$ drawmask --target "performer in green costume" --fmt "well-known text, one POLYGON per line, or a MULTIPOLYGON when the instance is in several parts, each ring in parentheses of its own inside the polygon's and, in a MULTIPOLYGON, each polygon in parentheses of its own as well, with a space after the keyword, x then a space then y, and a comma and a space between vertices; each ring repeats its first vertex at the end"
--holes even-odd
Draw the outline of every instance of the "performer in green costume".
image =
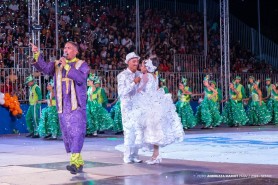
POLYGON ((193 113, 193 111, 190 104, 191 94, 192 96, 192 91, 190 87, 188 86, 187 85, 187 79, 183 77, 182 76, 182 80, 180 84, 179 83, 178 97, 178 101, 176 104, 176 109, 178 114, 181 119, 182 124, 184 129, 187 129, 192 128, 196 126, 196 119, 193 113))
POLYGON ((249 100, 247 104, 247 110, 249 109, 252 99, 253 84, 255 83, 255 78, 253 76, 249 76, 248 81, 248 83, 246 93, 246 97, 242 97, 245 98, 249 98, 249 100))
POLYGON ((272 113, 272 122, 276 125, 278 125, 278 84, 276 83, 277 84, 272 84, 271 99, 271 100, 267 106, 270 106, 269 104, 271 103, 272 104, 271 106, 273 107, 272 110, 271 115, 272 113))
POLYGON ((236 78, 234 82, 234 87, 238 92, 239 93, 237 98, 239 102, 243 102, 241 101, 246 98, 246 95, 244 87, 240 82, 241 82, 241 78, 240 76, 236 76, 236 78))
POLYGON ((266 124, 270 122, 272 118, 271 119, 271 114, 267 108, 265 104, 262 100, 262 93, 260 89, 258 87, 258 82, 253 84, 253 90, 251 94, 252 100, 249 108, 247 111, 247 115, 249 119, 249 125, 261 125, 266 124))
POLYGON ((266 78, 266 88, 267 96, 263 99, 265 100, 269 100, 271 97, 272 86, 271 82, 271 78, 266 78))
POLYGON ((165 93, 165 94, 169 93, 169 90, 167 86, 166 85, 166 79, 162 78, 158 79, 160 80, 160 88, 164 88, 163 89, 165 93))
POLYGON ((216 96, 218 96, 218 92, 210 86, 208 80, 209 80, 209 76, 207 75, 204 79, 203 84, 204 82, 204 95, 205 93, 204 99, 197 108, 196 116, 197 120, 197 122, 202 124, 203 126, 203 128, 211 128, 220 125, 222 118, 219 111, 217 104, 212 100, 216 96))
POLYGON ((98 101, 100 98, 97 97, 101 95, 100 91, 101 92, 100 88, 98 88, 94 85, 101 83, 98 77, 93 77, 95 76, 90 75, 87 82, 89 87, 87 91, 87 98, 88 96, 87 103, 87 123, 86 136, 96 136, 98 130, 104 130, 109 129, 113 127, 114 123, 110 116, 110 115, 106 109, 102 106, 103 104, 98 101))
POLYGON ((218 88, 216 82, 212 80, 211 82, 210 80, 210 86, 217 91, 217 96, 213 97, 212 100, 216 103, 219 110, 220 110, 220 104, 223 98, 222 96, 222 92, 220 88, 218 88))
POLYGON ((271 122, 275 124, 278 124, 278 103, 277 84, 271 84, 271 80, 270 78, 266 78, 266 85, 267 97, 263 99, 266 100, 266 104, 268 109, 270 112, 272 117, 272 121, 271 122))
POLYGON ((227 124, 229 126, 240 126, 244 125, 248 122, 248 118, 244 109, 242 102, 242 93, 240 90, 239 86, 238 85, 239 90, 235 88, 233 83, 230 83, 229 98, 226 103, 224 107, 222 115, 223 121, 223 123, 227 124))
POLYGON ((54 92, 54 83, 52 79, 48 84, 47 87, 48 92, 46 96, 46 100, 45 101, 41 101, 41 103, 45 102, 48 106, 46 108, 42 109, 42 113, 41 116, 39 123, 38 132, 40 136, 46 138, 44 139, 52 140, 56 140, 58 135, 59 135, 60 129, 58 117, 58 114, 56 106, 56 100, 54 92))
POLYGON ((25 84, 28 85, 29 89, 29 107, 26 116, 26 122, 29 133, 26 137, 39 138, 38 129, 39 122, 40 116, 40 110, 41 104, 38 102, 42 100, 42 95, 40 87, 34 82, 34 78, 31 75, 26 78, 25 84))
POLYGON ((110 104, 106 105, 109 107, 113 106, 110 111, 111 118, 112 118, 114 122, 113 131, 117 132, 115 134, 115 135, 119 135, 123 134, 122 116, 121 111, 121 103, 119 97, 115 100, 115 101, 110 104))
POLYGON ((97 93, 97 100, 100 105, 104 108, 108 107, 107 106, 108 100, 105 90, 101 87, 101 82, 98 76, 94 76, 94 84, 96 88, 95 93, 96 95, 97 93))

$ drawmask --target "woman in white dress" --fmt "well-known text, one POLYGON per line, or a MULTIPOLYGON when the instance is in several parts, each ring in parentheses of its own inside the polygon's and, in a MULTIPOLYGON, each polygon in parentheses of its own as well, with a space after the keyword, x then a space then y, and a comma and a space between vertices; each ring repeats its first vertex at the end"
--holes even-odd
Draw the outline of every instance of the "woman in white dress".
POLYGON ((153 148, 153 154, 151 159, 147 161, 146 160, 147 164, 153 164, 160 163, 162 159, 159 153, 159 147, 163 147, 170 144, 174 142, 182 142, 184 138, 184 133, 181 122, 180 118, 176 112, 176 108, 172 100, 171 93, 165 94, 163 89, 158 89, 158 77, 154 74, 156 67, 151 63, 153 62, 149 59, 142 62, 141 70, 142 74, 141 77, 141 81, 137 93, 134 97, 133 104, 134 108, 132 114, 133 120, 136 125, 136 137, 135 144, 140 147, 153 148))

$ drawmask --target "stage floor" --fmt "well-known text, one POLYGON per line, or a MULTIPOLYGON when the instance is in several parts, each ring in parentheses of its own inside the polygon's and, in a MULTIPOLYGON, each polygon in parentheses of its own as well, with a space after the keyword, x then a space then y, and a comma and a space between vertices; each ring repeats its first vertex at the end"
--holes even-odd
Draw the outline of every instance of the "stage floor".
MULTIPOLYGON (((23 135, 0 135, 0 184, 40 185, 49 184, 64 184, 113 185, 171 185, 194 184, 214 184, 212 185, 225 184, 231 185, 240 184, 267 184, 271 185, 278 184, 278 126, 261 126, 263 127, 217 128, 210 130, 193 129, 186 132, 185 138, 183 143, 174 144, 161 149, 163 160, 161 164, 151 166, 144 163, 138 164, 123 164, 122 160, 123 140, 123 136, 107 135, 101 135, 97 138, 86 138, 82 154, 85 161, 84 173, 73 175, 68 172, 65 167, 68 163, 70 155, 66 154, 64 148, 62 140, 52 141, 48 141, 41 139, 35 139, 27 138, 23 135)), ((151 152, 141 151, 140 153, 142 160, 147 160, 151 152)))

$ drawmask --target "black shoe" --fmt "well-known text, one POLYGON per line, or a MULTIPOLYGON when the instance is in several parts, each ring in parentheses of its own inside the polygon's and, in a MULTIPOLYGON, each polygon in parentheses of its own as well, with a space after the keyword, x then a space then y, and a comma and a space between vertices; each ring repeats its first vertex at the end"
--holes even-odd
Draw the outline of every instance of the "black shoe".
POLYGON ((27 137, 31 137, 35 134, 33 133, 34 132, 30 133, 27 135, 25 136, 27 137))
POLYGON ((78 173, 83 173, 83 165, 79 165, 81 166, 78 168, 78 173))
POLYGON ((93 134, 86 134, 85 137, 93 137, 93 134))
POLYGON ((40 138, 38 134, 31 136, 31 138, 40 138))
POLYGON ((123 135, 123 131, 118 131, 120 132, 116 132, 115 135, 123 135))
POLYGON ((47 135, 43 138, 45 139, 49 138, 53 135, 51 134, 47 135))
POLYGON ((73 164, 71 165, 67 165, 66 168, 69 172, 70 171, 71 174, 77 174, 77 169, 75 165, 73 164))
POLYGON ((106 132, 102 131, 97 131, 97 134, 104 134, 106 132))
POLYGON ((69 172, 70 170, 71 175, 72 174, 82 173, 83 171, 83 166, 82 164, 79 168, 75 167, 77 166, 73 164, 71 165, 67 165, 66 168, 69 172))
POLYGON ((57 137, 50 137, 48 138, 46 139, 48 140, 57 140, 57 137))

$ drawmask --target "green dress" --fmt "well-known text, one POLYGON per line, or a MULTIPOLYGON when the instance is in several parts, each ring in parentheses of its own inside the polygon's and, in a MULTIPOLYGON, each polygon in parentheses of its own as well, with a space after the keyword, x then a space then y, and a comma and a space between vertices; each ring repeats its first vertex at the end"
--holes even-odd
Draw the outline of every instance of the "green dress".
POLYGON ((97 87, 95 92, 93 93, 97 94, 97 100, 100 105, 105 108, 106 108, 108 101, 108 99, 104 89, 100 87, 97 87))
MULTIPOLYGON (((229 92, 230 94, 230 98, 228 101, 225 105, 222 113, 223 123, 227 124, 229 126, 237 126, 244 125, 248 122, 248 118, 245 111, 241 100, 239 99, 238 101, 236 93, 234 91, 230 90, 229 92)), ((240 98, 240 93, 242 92, 239 92, 239 96, 240 98)))
POLYGON ((114 123, 108 112, 105 108, 104 109, 100 103, 99 105, 98 98, 98 92, 96 89, 93 93, 92 91, 92 87, 89 87, 87 93, 87 98, 88 96, 86 108, 87 118, 87 123, 86 134, 92 134, 96 131, 101 130, 106 130, 112 128, 114 123))
POLYGON ((247 111, 247 115, 249 119, 249 125, 257 125, 266 124, 270 122, 272 118, 271 115, 271 114, 267 108, 265 103, 262 100, 262 104, 260 106, 259 100, 259 96, 256 90, 253 90, 251 94, 252 98, 249 109, 247 111))
POLYGON ((197 108, 196 116, 197 120, 197 122, 201 124, 206 128, 212 127, 220 125, 222 121, 222 117, 221 116, 216 102, 215 102, 211 99, 213 94, 213 91, 210 91, 205 87, 204 91, 205 95, 204 99, 201 103, 197 108))
POLYGON ((110 112, 111 117, 114 121, 113 131, 118 132, 124 131, 123 130, 122 119, 121 108, 121 104, 119 99, 114 106, 112 108, 110 112))
MULTIPOLYGON (((190 100, 191 96, 189 95, 183 94, 181 90, 179 90, 178 93, 178 99, 179 99, 177 103, 176 104, 176 109, 178 114, 181 119, 181 120, 183 127, 183 128, 187 129, 192 128, 196 126, 196 119, 193 113, 193 111, 190 105, 190 100)), ((190 92, 191 92, 191 90, 187 85, 184 89, 190 92)))
POLYGON ((271 90, 271 94, 270 98, 267 102, 266 105, 267 103, 267 107, 270 113, 271 113, 272 119, 272 123, 276 124, 277 126, 278 124, 278 94, 273 90, 271 90))
POLYGON ((165 94, 169 93, 169 89, 165 86, 162 86, 163 90, 164 90, 165 94))
POLYGON ((26 122, 27 128, 30 134, 32 133, 33 134, 37 136, 38 134, 38 128, 40 117, 40 112, 41 104, 36 102, 42 100, 42 93, 40 87, 36 84, 35 84, 30 87, 29 88, 29 107, 27 111, 25 119, 26 119, 26 122))
POLYGON ((222 97, 222 92, 220 88, 218 88, 214 89, 218 92, 217 96, 213 97, 212 99, 216 104, 219 111, 220 109, 220 102, 221 102, 223 98, 222 97))
POLYGON ((252 93, 254 89, 253 86, 253 84, 248 84, 247 87, 247 93, 246 97, 250 98, 249 99, 247 106, 247 110, 250 108, 252 100, 252 93))
POLYGON ((246 97, 246 93, 244 88, 243 85, 239 84, 235 84, 234 87, 239 93, 238 97, 237 98, 238 101, 242 103, 242 99, 245 99, 246 97))
POLYGON ((46 97, 48 106, 46 108, 42 109, 41 117, 39 122, 38 131, 39 135, 42 137, 50 135, 52 135, 52 138, 56 138, 56 137, 61 135, 60 129, 59 122, 58 114, 56 106, 56 101, 55 97, 50 97, 51 93, 49 91, 46 97))

